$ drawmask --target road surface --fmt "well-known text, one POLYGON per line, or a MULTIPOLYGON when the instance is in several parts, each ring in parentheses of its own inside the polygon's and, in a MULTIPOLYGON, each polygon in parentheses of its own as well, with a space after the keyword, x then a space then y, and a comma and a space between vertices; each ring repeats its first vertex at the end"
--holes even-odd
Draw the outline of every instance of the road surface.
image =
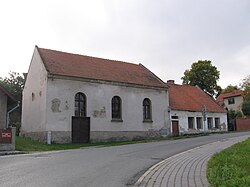
POLYGON ((217 141, 227 138, 249 134, 250 132, 246 132, 242 133, 216 134, 206 136, 176 140, 172 140, 119 146, 94 148, 86 148, 82 149, 61 151, 20 155, 0 156, 0 186, 8 187, 12 186, 25 187, 70 187, 124 187, 132 184, 151 166, 164 159, 179 153, 198 146, 217 141))

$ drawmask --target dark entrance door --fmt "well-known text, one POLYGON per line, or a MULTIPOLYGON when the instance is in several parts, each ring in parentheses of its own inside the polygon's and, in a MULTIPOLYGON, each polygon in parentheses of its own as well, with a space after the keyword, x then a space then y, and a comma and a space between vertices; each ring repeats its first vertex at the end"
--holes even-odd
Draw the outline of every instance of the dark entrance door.
POLYGON ((175 136, 179 136, 179 122, 177 121, 172 121, 172 135, 175 136))
POLYGON ((90 117, 80 117, 72 116, 72 143, 87 143, 89 142, 90 130, 90 117))

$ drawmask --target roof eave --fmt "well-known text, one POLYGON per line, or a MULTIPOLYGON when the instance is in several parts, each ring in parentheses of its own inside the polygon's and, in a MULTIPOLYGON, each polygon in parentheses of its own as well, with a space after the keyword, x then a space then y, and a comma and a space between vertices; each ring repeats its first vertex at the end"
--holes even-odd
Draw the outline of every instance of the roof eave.
POLYGON ((61 79, 74 80, 96 83, 103 83, 123 86, 136 87, 151 89, 154 89, 167 90, 167 87, 165 85, 161 86, 147 85, 140 84, 136 84, 124 82, 115 81, 105 80, 88 78, 73 76, 64 75, 48 73, 48 78, 54 79, 55 78, 61 79))

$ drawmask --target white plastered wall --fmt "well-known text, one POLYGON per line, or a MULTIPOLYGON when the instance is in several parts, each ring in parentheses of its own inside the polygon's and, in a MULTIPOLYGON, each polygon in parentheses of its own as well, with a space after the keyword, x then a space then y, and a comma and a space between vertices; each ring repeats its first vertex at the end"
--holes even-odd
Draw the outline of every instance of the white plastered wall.
POLYGON ((242 105, 243 101, 243 97, 241 96, 236 96, 238 97, 234 97, 234 102, 236 103, 232 104, 228 104, 228 98, 224 99, 225 108, 228 108, 229 111, 231 109, 236 111, 241 110, 242 105))
POLYGON ((36 47, 32 58, 27 77, 25 85, 23 92, 22 109, 22 124, 21 131, 30 132, 34 132, 45 131, 46 127, 46 106, 47 84, 47 72, 45 68, 41 58, 37 50, 37 48, 36 47))
POLYGON ((54 78, 50 78, 48 82, 47 112, 47 131, 71 131, 71 119, 74 114, 74 97, 76 93, 81 92, 85 94, 87 99, 87 117, 91 117, 91 131, 140 131, 159 130, 165 126, 166 126, 169 120, 167 115, 165 115, 169 105, 166 90, 158 90, 115 85, 111 83, 110 84, 87 82, 54 78), (120 97, 122 101, 122 118, 123 122, 111 122, 111 98, 116 95, 120 97), (143 112, 142 103, 144 98, 150 98, 152 105, 152 117, 153 123, 143 123, 143 112), (56 99, 60 106, 56 110, 52 111, 52 101, 56 99))
MULTIPOLYGON (((202 113, 200 112, 194 112, 184 111, 172 110, 170 114, 170 115, 172 119, 170 120, 177 120, 179 123, 179 127, 180 133, 184 133, 197 132, 202 132, 211 131, 208 129, 207 120, 205 121, 203 120, 202 113), (193 117, 194 119, 194 129, 189 129, 188 126, 188 117, 193 117), (196 117, 201 117, 202 119, 202 129, 198 129, 197 126, 196 117), (172 117, 174 116, 178 116, 178 119, 173 119, 172 117)), ((215 118, 220 118, 220 125, 227 127, 220 130, 227 131, 228 126, 227 125, 227 114, 225 113, 211 113, 207 112, 206 114, 206 118, 213 118, 213 130, 215 126, 215 118)), ((172 131, 172 126, 171 128, 171 133, 172 131)))

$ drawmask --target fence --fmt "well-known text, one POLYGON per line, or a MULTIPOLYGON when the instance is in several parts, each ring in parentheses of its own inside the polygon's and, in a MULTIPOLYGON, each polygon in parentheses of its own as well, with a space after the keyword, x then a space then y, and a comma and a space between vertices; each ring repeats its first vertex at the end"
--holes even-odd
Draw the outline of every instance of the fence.
POLYGON ((246 118, 236 118, 236 131, 250 131, 250 117, 246 118))

